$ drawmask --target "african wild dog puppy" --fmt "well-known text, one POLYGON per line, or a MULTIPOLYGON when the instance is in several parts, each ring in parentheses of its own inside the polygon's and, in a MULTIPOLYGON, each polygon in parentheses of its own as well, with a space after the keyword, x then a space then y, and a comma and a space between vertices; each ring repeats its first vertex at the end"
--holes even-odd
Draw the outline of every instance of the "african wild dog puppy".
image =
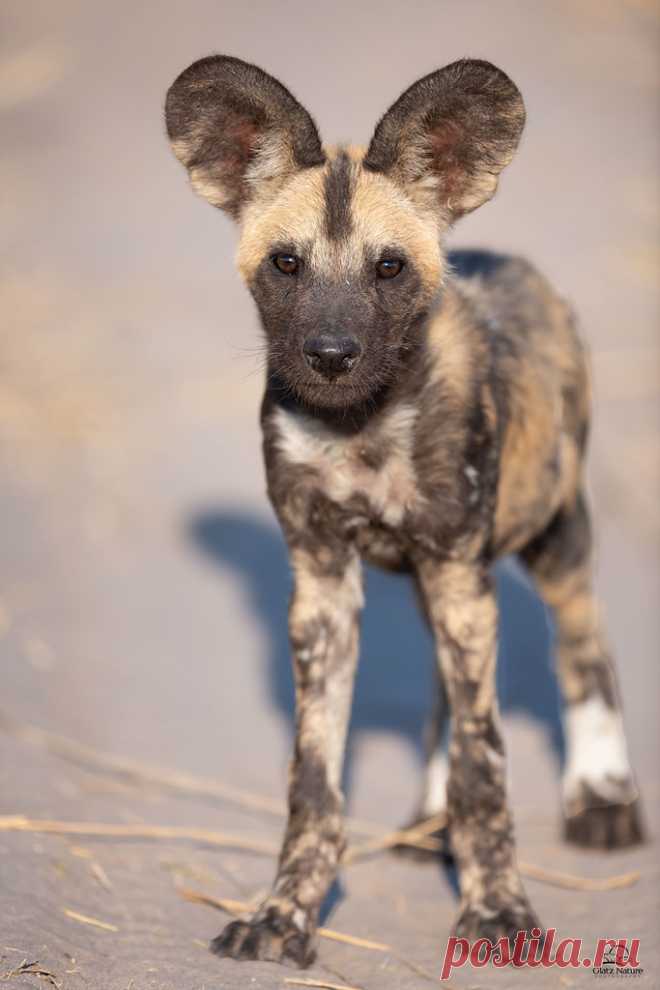
POLYGON ((564 778, 566 837, 587 846, 623 846, 641 839, 636 789, 628 762, 615 679, 592 592, 589 520, 583 492, 582 465, 589 420, 589 388, 583 355, 570 310, 536 271, 523 260, 475 252, 444 253, 443 240, 452 223, 490 198, 518 143, 526 116, 520 92, 507 76, 488 62, 465 59, 433 73, 411 86, 379 121, 368 149, 323 147, 312 118, 278 81, 236 58, 213 56, 192 64, 172 85, 165 104, 169 137, 197 192, 232 216, 240 226, 238 266, 259 308, 268 346, 268 370, 262 417, 268 491, 289 546, 294 585, 289 620, 297 703, 297 732, 290 779, 289 820, 274 887, 251 921, 233 921, 212 944, 218 955, 310 963, 319 909, 336 872, 344 845, 341 785, 342 763, 358 649, 358 623, 362 600, 360 559, 413 574, 438 646, 438 702, 422 816, 447 808, 452 850, 460 868, 461 900, 456 932, 495 939, 538 924, 517 872, 495 686, 497 608, 489 566, 502 554, 519 553, 556 617, 560 678, 567 705, 568 758, 564 778), (447 759, 439 747, 449 708, 453 719, 447 759))

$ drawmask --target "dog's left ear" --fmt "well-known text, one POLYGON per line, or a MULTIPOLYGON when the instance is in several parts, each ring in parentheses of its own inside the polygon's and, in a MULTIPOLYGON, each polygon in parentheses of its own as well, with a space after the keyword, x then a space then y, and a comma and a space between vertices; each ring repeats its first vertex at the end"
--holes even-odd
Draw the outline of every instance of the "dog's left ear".
POLYGON ((421 79, 404 92, 378 123, 364 162, 367 169, 385 174, 404 187, 413 198, 441 212, 445 219, 452 221, 476 208, 491 198, 496 190, 499 173, 511 160, 518 144, 525 120, 525 110, 520 92, 506 74, 487 61, 465 59, 451 64, 421 79))

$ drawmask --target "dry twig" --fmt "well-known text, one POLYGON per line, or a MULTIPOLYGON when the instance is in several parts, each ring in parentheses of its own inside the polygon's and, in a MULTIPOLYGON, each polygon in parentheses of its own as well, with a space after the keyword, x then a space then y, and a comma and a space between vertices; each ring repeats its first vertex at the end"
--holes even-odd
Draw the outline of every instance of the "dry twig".
MULTIPOLYGON (((407 829, 395 831, 348 849, 341 861, 345 864, 351 864, 377 852, 385 850, 397 845, 406 845, 434 852, 442 851, 443 846, 440 840, 434 838, 429 834, 446 825, 446 815, 440 814, 407 829)), ((521 874, 533 880, 566 889, 593 892, 602 892, 629 887, 637 883, 640 878, 639 870, 603 878, 589 878, 547 869, 525 861, 519 861, 519 869, 521 874)))
POLYGON ((440 844, 438 840, 428 838, 432 833, 445 826, 447 821, 445 813, 440 813, 409 828, 396 830, 380 836, 356 846, 348 848, 342 859, 343 864, 349 864, 372 854, 403 844, 433 850, 440 849, 440 844))
MULTIPOLYGON (((252 839, 207 829, 158 825, 90 823, 32 819, 19 815, 15 816, 0 816, 0 831, 20 831, 66 835, 83 835, 100 837, 131 838, 182 839, 266 855, 276 856, 280 850, 275 843, 252 839)), ((590 878, 549 870, 531 863, 519 862, 520 873, 537 881, 567 889, 594 892, 603 892, 632 886, 641 878, 638 871, 602 878, 590 878)), ((372 843, 366 843, 351 850, 344 857, 344 862, 350 864, 365 856, 403 843, 424 849, 439 850, 441 846, 438 840, 423 836, 423 830, 431 831, 437 829, 439 817, 409 829, 392 832, 382 837, 377 847, 372 843)))
POLYGON ((540 882, 566 889, 593 892, 602 892, 629 887, 637 883, 641 875, 639 871, 635 871, 603 878, 589 878, 561 872, 547 870, 534 864, 520 861, 519 868, 521 873, 525 876, 540 882))
MULTIPOLYGON (((181 886, 177 892, 186 900, 193 903, 198 903, 213 907, 233 915, 239 915, 248 913, 254 910, 254 905, 249 903, 227 898, 219 899, 181 886)), ((386 944, 353 936, 322 927, 317 929, 320 937, 379 952, 393 952, 392 947, 386 944)))
POLYGON ((0 975, 0 981, 4 982, 14 978, 15 976, 24 975, 34 975, 46 981, 57 990, 61 990, 61 985, 51 972, 41 967, 38 961, 29 962, 25 959, 16 967, 0 975))
POLYGON ((291 985, 312 988, 321 988, 321 990, 361 990, 361 988, 344 984, 339 984, 317 979, 312 979, 294 978, 286 977, 284 981, 286 985, 291 985))
POLYGON ((67 908, 63 908, 63 912, 66 916, 83 924, 84 924, 108 931, 115 932, 119 931, 118 927, 113 924, 85 915, 67 908))
POLYGON ((267 855, 277 855, 279 850, 274 843, 251 839, 207 829, 157 825, 69 822, 53 820, 30 819, 24 816, 0 816, 0 831, 20 831, 66 835, 82 835, 100 837, 130 838, 186 839, 227 848, 232 848, 267 855))
POLYGON ((90 871, 101 887, 107 891, 112 891, 112 884, 105 870, 99 862, 92 860, 90 863, 90 871))
MULTIPOLYGON (((0 711, 0 729, 32 745, 45 750, 73 763, 116 774, 135 782, 187 794, 193 796, 218 798, 247 809, 279 816, 287 815, 287 808, 284 802, 237 788, 215 779, 203 778, 177 771, 154 766, 105 753, 56 733, 51 732, 30 724, 17 722, 5 713, 0 711)), ((346 826, 357 834, 376 835, 382 832, 380 826, 347 817, 346 826)))
MULTIPOLYGON (((152 766, 104 753, 63 736, 29 724, 19 723, 0 711, 0 728, 23 740, 73 762, 121 775, 138 782, 196 796, 220 798, 247 809, 280 816, 286 814, 285 803, 267 797, 238 789, 219 781, 152 766)), ((181 829, 159 826, 87 825, 80 823, 46 822, 40 823, 17 816, 0 820, 0 830, 52 831, 62 834, 80 834, 121 837, 186 839, 270 855, 279 852, 273 845, 202 829, 181 829)), ((404 844, 429 851, 441 851, 441 843, 429 834, 445 824, 445 816, 439 815, 408 829, 394 831, 384 834, 379 826, 353 818, 346 818, 347 828, 356 833, 371 836, 371 840, 347 849, 342 862, 348 864, 396 845, 404 844)), ((631 886, 638 881, 640 874, 635 872, 603 878, 587 878, 548 870, 527 862, 519 862, 521 874, 537 881, 566 889, 600 892, 631 886)))

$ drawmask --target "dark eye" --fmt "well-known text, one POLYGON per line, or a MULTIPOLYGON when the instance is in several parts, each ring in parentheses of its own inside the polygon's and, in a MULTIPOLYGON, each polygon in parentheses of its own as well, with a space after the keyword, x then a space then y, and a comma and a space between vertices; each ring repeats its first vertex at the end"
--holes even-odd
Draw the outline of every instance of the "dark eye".
POLYGON ((403 267, 403 262, 398 259, 381 259, 381 260, 376 267, 378 277, 384 279, 391 279, 397 276, 401 271, 403 267))
POLYGON ((293 255, 285 253, 279 253, 273 256, 272 260, 275 266, 283 273, 288 275, 292 275, 296 273, 299 267, 299 259, 293 255))

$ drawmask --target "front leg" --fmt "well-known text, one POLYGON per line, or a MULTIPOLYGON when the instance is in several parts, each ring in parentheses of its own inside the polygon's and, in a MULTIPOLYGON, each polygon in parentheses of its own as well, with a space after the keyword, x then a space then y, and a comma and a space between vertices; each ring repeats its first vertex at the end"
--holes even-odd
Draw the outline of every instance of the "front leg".
POLYGON ((342 815, 341 775, 358 649, 358 617, 362 602, 360 563, 352 549, 334 553, 324 546, 316 552, 293 550, 291 557, 294 574, 294 588, 289 617, 296 696, 296 734, 294 755, 290 770, 289 817, 277 873, 271 893, 249 921, 232 921, 212 943, 212 950, 219 955, 236 958, 291 962, 305 968, 314 958, 314 939, 320 907, 336 873, 345 842, 342 815))
POLYGON ((514 938, 517 931, 540 926, 523 889, 516 863, 512 821, 507 801, 504 748, 500 729, 495 684, 497 637, 497 606, 490 576, 479 565, 423 560, 418 567, 419 577, 437 644, 438 657, 452 712, 447 795, 450 838, 460 875, 461 903, 455 934, 473 940, 482 936, 494 942, 503 936, 514 938))

